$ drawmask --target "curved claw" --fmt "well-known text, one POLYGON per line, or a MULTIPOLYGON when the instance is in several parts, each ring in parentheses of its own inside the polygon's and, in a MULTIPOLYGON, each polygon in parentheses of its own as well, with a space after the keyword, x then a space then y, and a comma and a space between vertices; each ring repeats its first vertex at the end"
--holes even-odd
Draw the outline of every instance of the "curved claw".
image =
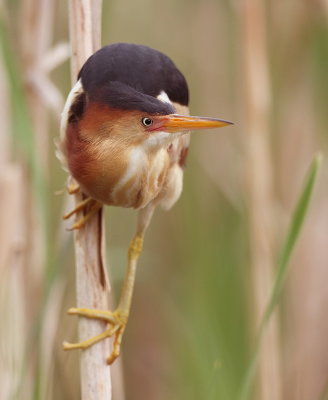
POLYGON ((119 356, 120 354, 120 349, 123 335, 125 328, 125 326, 122 326, 115 334, 115 336, 113 344, 113 349, 111 354, 107 359, 107 364, 111 365, 119 356))

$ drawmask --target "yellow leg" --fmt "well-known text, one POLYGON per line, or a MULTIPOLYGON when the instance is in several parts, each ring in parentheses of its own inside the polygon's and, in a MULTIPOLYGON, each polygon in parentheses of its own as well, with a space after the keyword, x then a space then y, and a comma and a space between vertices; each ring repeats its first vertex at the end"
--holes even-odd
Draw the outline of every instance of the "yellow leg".
POLYGON ((99 335, 82 342, 72 344, 64 342, 64 350, 79 349, 84 349, 99 341, 109 337, 114 337, 113 348, 111 355, 107 359, 108 364, 113 363, 120 353, 120 348, 124 331, 126 326, 130 311, 131 303, 133 293, 136 271, 137 261, 142 249, 144 233, 150 221, 154 209, 153 206, 148 209, 141 210, 139 217, 137 231, 136 235, 130 243, 128 254, 128 265, 122 289, 119 305, 115 311, 80 308, 72 308, 68 310, 68 314, 74 314, 82 317, 105 320, 111 327, 99 335))

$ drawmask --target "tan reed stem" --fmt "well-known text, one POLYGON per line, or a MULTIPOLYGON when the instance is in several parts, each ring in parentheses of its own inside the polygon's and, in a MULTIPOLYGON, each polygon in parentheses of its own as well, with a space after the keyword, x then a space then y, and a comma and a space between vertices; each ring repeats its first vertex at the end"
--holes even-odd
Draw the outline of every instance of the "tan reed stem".
MULTIPOLYGON (((34 154, 37 155, 40 174, 47 181, 49 144, 48 123, 48 114, 44 103, 35 89, 33 82, 39 75, 41 60, 51 41, 53 12, 52 14, 54 0, 26 0, 21 3, 20 15, 21 19, 20 53, 23 70, 24 88, 33 135, 34 154)), ((33 321, 40 303, 42 280, 44 275, 46 241, 42 226, 44 217, 38 208, 36 197, 31 188, 30 178, 26 172, 25 179, 28 183, 25 205, 26 209, 24 215, 26 225, 30 231, 27 237, 25 274, 26 296, 29 300, 26 309, 27 321, 33 321)))
MULTIPOLYGON (((85 227, 75 232, 74 237, 75 246, 77 302, 77 307, 108 309, 107 295, 109 287, 105 262, 105 249, 104 242, 105 238, 103 213, 101 209, 94 217, 89 220, 85 227)), ((71 61, 71 69, 72 83, 76 81, 78 71, 89 56, 100 47, 101 40, 100 35, 102 0, 69 0, 69 17, 71 48, 72 52, 71 61)), ((106 358, 110 352, 108 338, 81 352, 80 365, 81 387, 81 400, 111 400, 111 389, 110 368, 106 363, 106 358)), ((91 320, 86 318, 79 318, 79 342, 101 333, 107 326, 101 321, 91 320)), ((76 205, 81 199, 81 195, 75 195, 76 205)))
MULTIPOLYGON (((246 137, 247 165, 247 179, 250 239, 251 267, 254 296, 253 301, 254 323, 254 330, 257 330, 265 308, 273 281, 273 270, 274 264, 273 247, 274 243, 273 216, 274 201, 273 196, 273 182, 271 158, 269 147, 269 134, 270 90, 267 58, 264 4, 263 0, 243 0, 240 12, 241 17, 243 52, 243 63, 245 86, 244 96, 246 137)), ((260 349, 258 368, 258 398, 262 400, 281 400, 281 392, 280 359, 277 315, 275 314, 267 326, 260 349)))
POLYGON ((8 81, 2 59, 0 57, 0 118, 2 127, 0 133, 0 231, 0 313, 2 322, 0 328, 0 399, 8 399, 20 384, 23 389, 27 399, 32 397, 32 374, 26 374, 25 379, 21 383, 21 373, 26 347, 27 320, 25 311, 27 300, 24 296, 25 292, 25 276, 24 269, 26 258, 26 227, 24 215, 26 211, 24 201, 26 194, 26 188, 24 181, 23 166, 18 162, 11 162, 11 130, 10 109, 8 81))

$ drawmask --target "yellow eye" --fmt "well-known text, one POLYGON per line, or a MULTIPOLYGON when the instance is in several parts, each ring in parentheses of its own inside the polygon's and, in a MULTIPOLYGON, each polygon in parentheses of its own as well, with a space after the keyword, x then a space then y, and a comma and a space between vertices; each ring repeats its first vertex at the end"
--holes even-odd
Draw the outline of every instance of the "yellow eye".
POLYGON ((151 126, 153 124, 153 120, 152 119, 148 117, 144 117, 143 119, 142 117, 142 124, 147 127, 151 126))

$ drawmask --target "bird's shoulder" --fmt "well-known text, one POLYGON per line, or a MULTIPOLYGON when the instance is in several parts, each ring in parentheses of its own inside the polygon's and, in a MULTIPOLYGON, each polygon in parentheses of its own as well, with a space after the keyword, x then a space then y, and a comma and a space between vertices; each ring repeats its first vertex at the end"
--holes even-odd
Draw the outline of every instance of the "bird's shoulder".
POLYGON ((189 93, 187 83, 185 78, 169 57, 162 53, 147 46, 125 43, 115 43, 102 48, 95 53, 86 61, 79 74, 78 78, 81 78, 83 87, 87 94, 92 93, 107 84, 115 81, 123 83, 144 94, 156 97, 163 91, 167 94, 171 101, 184 105, 188 105, 189 99, 189 93))

